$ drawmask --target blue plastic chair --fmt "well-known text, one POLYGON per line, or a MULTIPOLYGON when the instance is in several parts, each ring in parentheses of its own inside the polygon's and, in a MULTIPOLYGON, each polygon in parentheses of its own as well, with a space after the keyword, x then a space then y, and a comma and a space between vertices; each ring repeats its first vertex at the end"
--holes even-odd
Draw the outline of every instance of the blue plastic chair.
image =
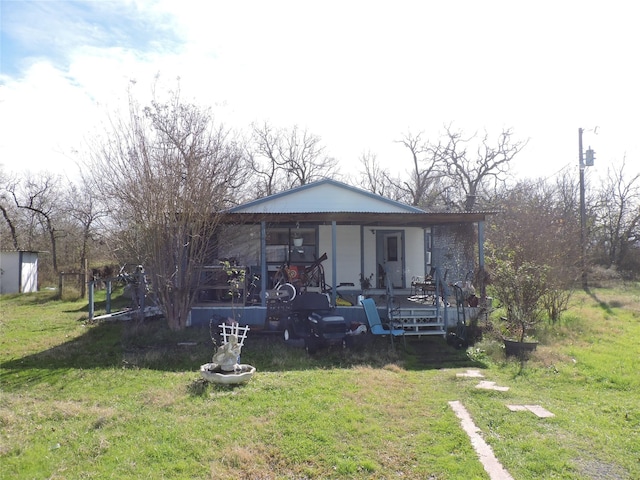
POLYGON ((398 328, 388 328, 383 325, 379 315, 379 312, 373 299, 369 298, 362 300, 362 303, 371 333, 375 335, 389 335, 391 339, 392 347, 394 347, 394 336, 402 336, 406 348, 406 340, 404 336, 404 329, 398 328))

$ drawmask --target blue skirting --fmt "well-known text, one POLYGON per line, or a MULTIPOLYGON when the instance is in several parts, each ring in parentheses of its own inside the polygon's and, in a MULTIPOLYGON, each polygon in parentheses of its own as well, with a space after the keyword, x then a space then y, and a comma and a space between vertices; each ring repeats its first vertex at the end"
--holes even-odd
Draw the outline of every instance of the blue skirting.
MULTIPOLYGON (((215 323, 219 323, 220 319, 233 319, 242 325, 247 325, 258 328, 270 329, 267 320, 267 307, 255 306, 237 307, 233 309, 229 306, 197 306, 192 308, 189 317, 187 324, 189 326, 208 326, 213 317, 215 323)), ((332 311, 337 315, 343 316, 346 322, 355 322, 366 323, 366 319, 362 306, 339 306, 332 311)))

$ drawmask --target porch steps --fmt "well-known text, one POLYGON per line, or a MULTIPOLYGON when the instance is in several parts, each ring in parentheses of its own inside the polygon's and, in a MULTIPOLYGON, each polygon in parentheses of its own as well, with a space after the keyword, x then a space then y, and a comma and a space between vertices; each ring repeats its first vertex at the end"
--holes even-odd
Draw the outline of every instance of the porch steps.
POLYGON ((439 335, 446 336, 446 328, 442 309, 435 306, 422 306, 418 307, 401 307, 394 309, 391 313, 394 324, 404 329, 406 335, 411 336, 434 335, 439 335))

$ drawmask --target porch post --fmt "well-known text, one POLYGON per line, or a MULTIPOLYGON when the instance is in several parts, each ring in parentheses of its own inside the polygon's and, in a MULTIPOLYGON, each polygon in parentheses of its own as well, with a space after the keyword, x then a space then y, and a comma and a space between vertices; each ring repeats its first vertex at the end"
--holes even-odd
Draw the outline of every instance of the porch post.
POLYGON ((268 279, 267 271, 266 252, 266 222, 262 221, 260 225, 260 247, 261 269, 261 274, 260 278, 261 286, 261 306, 266 308, 266 295, 268 279))
POLYGON ((364 264, 365 260, 364 251, 364 226, 360 224, 360 278, 364 278, 364 264))
POLYGON ((337 226, 335 219, 332 223, 332 283, 331 304, 335 305, 337 294, 337 270, 336 272, 337 264, 337 226))

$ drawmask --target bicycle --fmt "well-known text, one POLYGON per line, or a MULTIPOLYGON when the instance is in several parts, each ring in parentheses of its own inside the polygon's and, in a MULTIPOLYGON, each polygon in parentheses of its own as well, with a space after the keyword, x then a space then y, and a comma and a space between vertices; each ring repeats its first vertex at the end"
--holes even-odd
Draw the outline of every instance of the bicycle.
POLYGON ((284 301, 292 301, 296 297, 297 291, 296 287, 289 281, 290 279, 289 269, 286 263, 283 263, 274 275, 272 280, 273 284, 273 290, 280 292, 287 297, 284 301))
POLYGON ((260 284, 260 275, 254 273, 250 273, 251 280, 248 285, 245 297, 245 304, 255 304, 260 302, 260 295, 259 297, 261 287, 260 284))
POLYGON ((327 288, 324 271, 322 264, 328 258, 326 252, 321 257, 317 259, 310 265, 302 270, 299 281, 301 286, 305 291, 309 287, 319 287, 321 292, 325 292, 327 288))

